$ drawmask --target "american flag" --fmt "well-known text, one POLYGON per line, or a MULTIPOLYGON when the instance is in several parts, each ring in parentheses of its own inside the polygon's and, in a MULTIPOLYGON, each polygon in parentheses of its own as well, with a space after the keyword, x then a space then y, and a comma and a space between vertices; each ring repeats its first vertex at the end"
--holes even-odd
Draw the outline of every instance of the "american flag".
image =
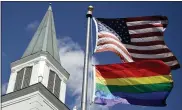
POLYGON ((165 28, 167 27, 168 21, 167 17, 163 16, 142 16, 144 17, 124 18, 116 18, 112 19, 100 18, 93 18, 94 21, 96 26, 97 36, 95 52, 99 52, 110 51, 114 52, 119 55, 124 62, 130 62, 144 60, 149 60, 151 59, 160 60, 164 61, 167 65, 171 67, 171 69, 176 69, 180 67, 180 66, 176 58, 173 54, 165 44, 163 35, 164 33, 165 28))

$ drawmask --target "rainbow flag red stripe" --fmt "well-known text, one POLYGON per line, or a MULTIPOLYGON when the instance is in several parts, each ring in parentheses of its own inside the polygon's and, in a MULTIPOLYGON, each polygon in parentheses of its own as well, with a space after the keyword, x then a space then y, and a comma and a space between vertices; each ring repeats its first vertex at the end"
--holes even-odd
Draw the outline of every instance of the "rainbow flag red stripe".
POLYGON ((155 60, 148 60, 146 61, 135 62, 129 63, 119 64, 97 65, 95 65, 95 70, 94 68, 95 76, 94 80, 95 82, 94 103, 105 105, 110 106, 119 103, 136 105, 151 106, 165 106, 166 104, 166 99, 170 92, 173 86, 173 82, 172 77, 170 74, 170 67, 165 64, 161 61, 155 60))

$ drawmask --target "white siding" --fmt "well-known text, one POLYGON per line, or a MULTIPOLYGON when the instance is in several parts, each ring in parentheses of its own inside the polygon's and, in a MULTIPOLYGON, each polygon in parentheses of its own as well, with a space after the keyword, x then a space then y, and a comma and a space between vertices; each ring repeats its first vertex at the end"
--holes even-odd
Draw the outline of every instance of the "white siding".
POLYGON ((13 92, 16 79, 17 73, 16 72, 12 72, 10 75, 10 77, 7 89, 6 93, 9 94, 7 93, 13 92))
POLYGON ((23 96, 20 97, 6 102, 2 103, 2 110, 58 110, 51 102, 42 95, 41 94, 40 92, 36 92, 23 96))
POLYGON ((42 82, 45 87, 49 86, 48 85, 49 73, 49 68, 46 64, 44 67, 44 68, 43 81, 44 82, 42 82))
POLYGON ((60 96, 59 100, 60 99, 63 103, 65 103, 65 99, 66 91, 66 85, 64 81, 61 81, 60 96))
POLYGON ((30 85, 32 85, 38 83, 38 75, 39 67, 39 63, 35 63, 37 64, 34 64, 32 71, 31 80, 30 81, 30 85))
POLYGON ((47 63, 43 60, 41 60, 40 62, 39 60, 39 65, 38 78, 39 81, 37 82, 42 82, 43 80, 44 68, 46 64, 47 63))

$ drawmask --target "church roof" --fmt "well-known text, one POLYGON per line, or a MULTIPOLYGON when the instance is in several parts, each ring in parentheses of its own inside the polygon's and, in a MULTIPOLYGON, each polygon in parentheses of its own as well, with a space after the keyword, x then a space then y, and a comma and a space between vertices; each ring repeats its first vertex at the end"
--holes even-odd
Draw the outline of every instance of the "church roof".
MULTIPOLYGON (((5 105, 4 107, 7 106, 6 103, 7 102, 11 100, 18 99, 19 99, 19 102, 21 98, 21 101, 23 97, 22 97, 23 95, 25 100, 25 96, 27 98, 28 95, 29 98, 28 94, 34 93, 38 91, 39 92, 55 106, 57 106, 55 107, 59 109, 57 110, 71 110, 62 102, 51 92, 41 83, 37 83, 35 84, 34 84, 25 88, 21 89, 17 91, 2 95, 1 98, 1 102, 2 104, 5 103, 4 105, 5 105)), ((2 107, 3 108, 3 104, 2 107)), ((34 96, 35 98, 35 95, 34 96)))
POLYGON ((46 52, 50 54, 54 59, 60 63, 60 60, 58 47, 57 43, 55 27, 54 22, 53 14, 51 4, 50 4, 48 9, 40 24, 33 37, 27 48, 22 57, 23 58, 39 52, 46 52))

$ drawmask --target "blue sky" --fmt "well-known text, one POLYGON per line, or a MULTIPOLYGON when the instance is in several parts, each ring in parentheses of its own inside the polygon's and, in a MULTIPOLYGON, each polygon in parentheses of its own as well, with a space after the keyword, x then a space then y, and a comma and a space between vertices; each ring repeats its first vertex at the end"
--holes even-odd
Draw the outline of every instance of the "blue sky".
MULTIPOLYGON (((94 5, 94 10, 93 15, 96 17, 118 17, 133 17, 138 16, 159 15, 163 15, 167 16, 169 20, 169 24, 166 30, 164 35, 165 41, 167 45, 177 58, 181 65, 182 63, 182 30, 182 13, 181 15, 182 7, 182 2, 52 2, 52 6, 53 10, 56 29, 57 37, 59 40, 60 54, 60 58, 63 65, 67 68, 77 67, 77 73, 73 73, 73 76, 78 75, 81 79, 82 70, 77 62, 83 62, 84 52, 85 48, 86 26, 87 20, 85 16, 87 9, 88 5, 94 5), (69 57, 74 58, 73 62, 68 61, 69 57), (65 51, 66 47, 70 47, 70 52, 65 51)), ((9 79, 10 71, 10 63, 17 60, 22 56, 32 37, 38 25, 41 21, 44 15, 48 8, 49 2, 2 2, 2 55, 2 84, 6 85, 9 79)), ((174 82, 174 87, 172 91, 167 100, 167 107, 145 107, 128 105, 118 104, 112 107, 110 107, 109 110, 141 110, 145 109, 150 110, 181 110, 182 108, 182 68, 177 70, 172 71, 174 82)), ((72 87, 72 83, 74 83, 74 79, 69 82, 69 87, 67 90, 66 103, 70 109, 79 102, 80 89, 72 87)), ((94 56, 96 61, 101 64, 112 63, 120 62, 119 57, 117 57, 114 53, 108 52, 100 53, 94 56)), ((95 41, 95 30, 94 25, 92 29, 93 31, 93 41, 95 41)), ((97 107, 93 110, 107 109, 106 107, 97 107)), ((74 70, 70 70, 70 75, 73 72, 74 70)), ((76 82, 75 82, 80 84, 82 82, 76 82)))

